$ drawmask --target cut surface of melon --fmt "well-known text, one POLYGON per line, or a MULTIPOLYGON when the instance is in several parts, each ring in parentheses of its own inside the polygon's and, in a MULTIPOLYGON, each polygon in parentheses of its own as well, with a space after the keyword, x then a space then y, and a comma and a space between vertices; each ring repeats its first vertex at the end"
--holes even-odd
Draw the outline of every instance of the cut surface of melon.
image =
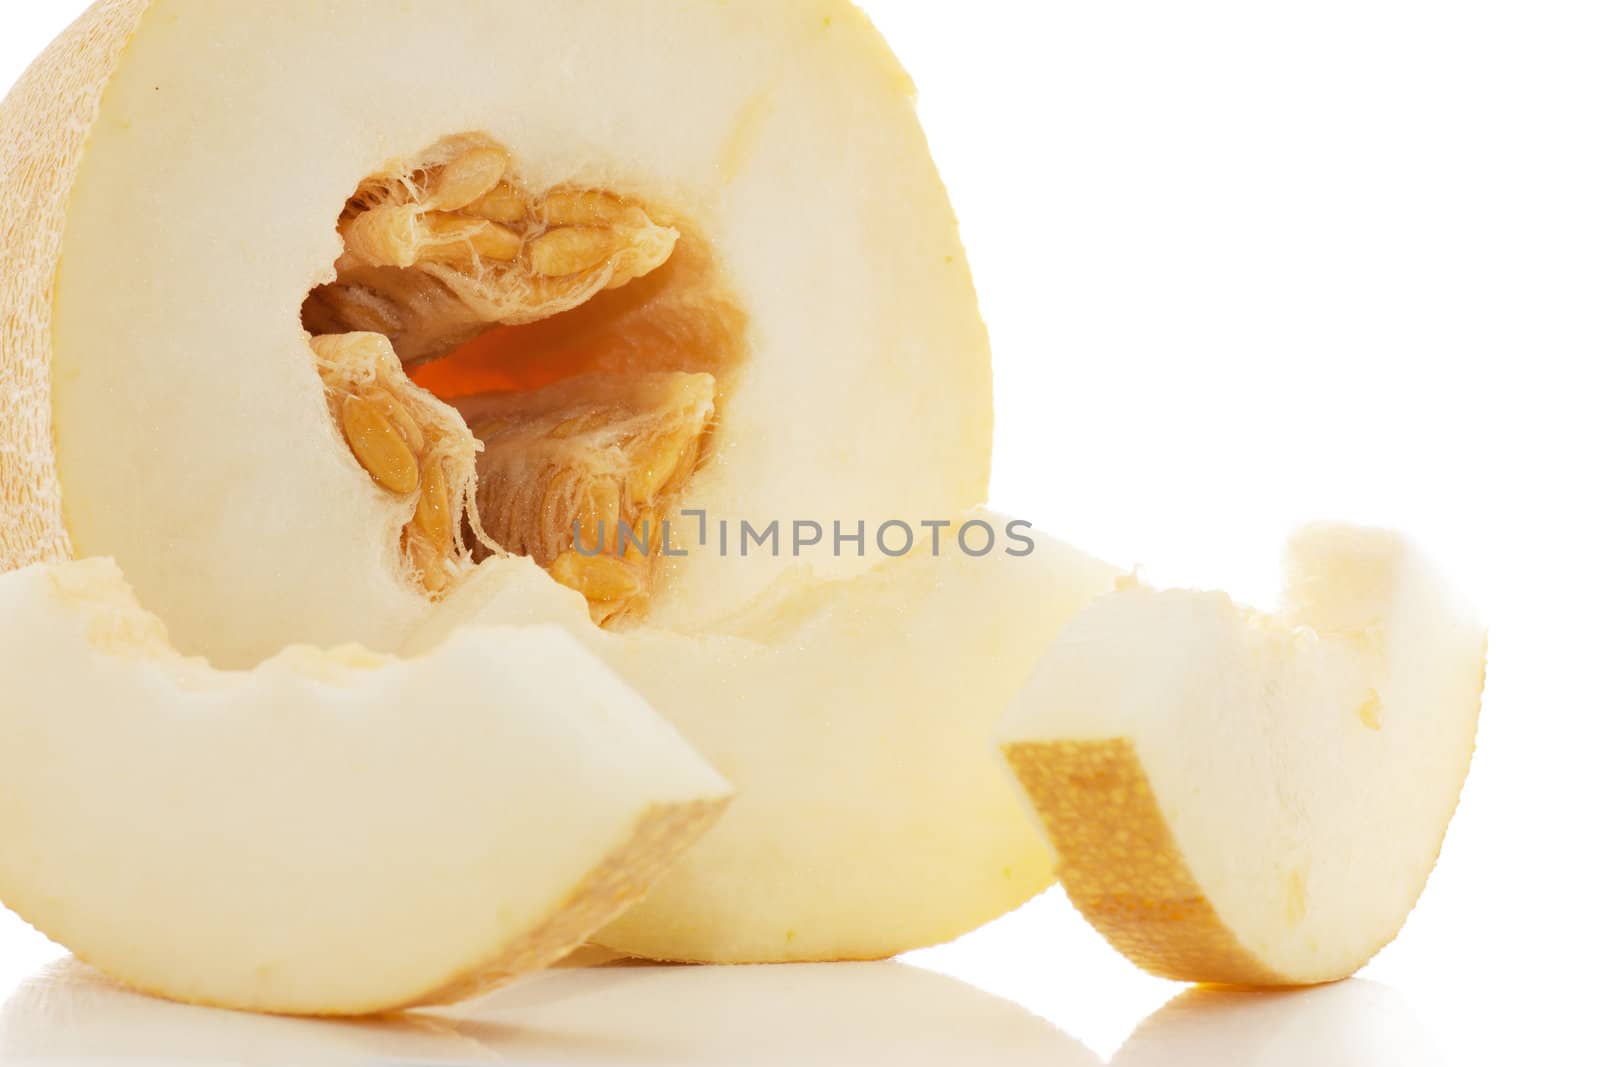
MULTIPOLYGON (((929 546, 850 581, 781 595, 754 607, 724 633, 694 637, 641 630, 616 635, 590 626, 580 600, 526 560, 501 560, 485 567, 440 606, 411 647, 425 650, 462 625, 565 625, 647 699, 740 791, 725 819, 633 910, 598 936, 598 942, 632 955, 679 961, 750 962, 879 958, 952 939, 1020 905, 1050 884, 1051 862, 988 744, 1001 713, 1062 624, 1116 581, 1113 568, 1036 535, 1033 556, 969 558, 948 543, 937 557, 929 546)), ((981 513, 976 517, 1004 531, 1006 519, 981 513)))
POLYGON ((591 564, 545 534, 613 517, 641 522, 668 505, 762 528, 774 518, 868 524, 949 517, 985 498, 992 419, 987 342, 952 213, 916 119, 910 83, 862 14, 843 0, 670 3, 551 0, 398 6, 376 0, 220 6, 207 0, 101 0, 29 71, 0 112, 3 362, 10 389, 0 428, 7 451, 0 567, 71 556, 113 556, 183 650, 246 667, 295 642, 393 649, 477 560, 516 544, 588 595, 598 621, 692 627, 736 613, 791 571, 839 581, 870 567, 853 553, 728 561, 708 550, 642 567, 625 552, 591 564), (381 372, 328 377, 321 345, 378 334, 391 346, 381 372), (439 398, 472 416, 450 427, 439 398), (552 43, 542 61, 530 62, 529 41, 552 43), (562 406, 539 394, 565 385, 562 406))
POLYGON ((727 784, 613 674, 556 627, 463 630, 426 656, 404 661, 351 648, 325 652, 293 647, 249 673, 224 673, 174 652, 159 622, 139 607, 113 563, 94 560, 30 568, 0 577, 0 674, 8 681, 0 737, 0 902, 104 972, 142 991, 206 1005, 290 1014, 360 1015, 463 999, 564 955, 641 895, 714 820, 728 798, 727 784))
POLYGON ((1244 985, 1314 984, 1352 975, 1398 933, 1434 866, 1471 761, 1485 670, 1485 631, 1410 544, 1387 532, 1323 525, 1303 532, 1290 545, 1282 612, 1270 616, 1237 605, 1221 594, 1152 591, 1130 585, 1092 606, 1065 629, 1005 718, 1001 747, 1059 854, 1061 880, 1078 908, 1126 956, 1155 975, 1183 980, 1244 985))

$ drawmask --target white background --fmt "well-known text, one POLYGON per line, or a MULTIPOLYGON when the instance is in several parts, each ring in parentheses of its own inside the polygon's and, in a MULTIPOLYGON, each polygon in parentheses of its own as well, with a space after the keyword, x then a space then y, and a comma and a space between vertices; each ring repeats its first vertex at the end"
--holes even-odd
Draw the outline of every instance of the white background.
MULTIPOLYGON (((610 1012, 644 1042, 650 1025, 679 1028, 667 1050, 689 1062, 994 1062, 1053 1063, 1389 1065, 1597 1062, 1589 1016, 1600 936, 1595 907, 1596 597, 1600 592, 1595 366, 1600 285, 1600 25, 1589 3, 1364 0, 1324 3, 870 0, 866 5, 919 83, 927 130, 959 210, 996 348, 999 417, 995 504, 1161 583, 1204 584, 1270 602, 1280 540, 1298 521, 1325 516, 1398 526, 1416 535, 1474 597, 1493 628, 1490 682, 1477 762, 1434 880, 1404 935, 1353 984, 1291 997, 1195 996, 1152 1015, 1183 988, 1144 977, 1103 945, 1056 892, 993 927, 909 961, 962 979, 919 1001, 926 975, 901 966, 863 968, 846 986, 801 968, 723 989, 714 973, 667 972, 604 991, 610 1012), (1023 1025, 977 989, 1004 997, 1059 1027, 1023 1025)), ((38 970, 61 953, 0 912, 0 1059, 40 1052, 248 1057, 256 1062, 354 1062, 369 1056, 611 1062, 576 1038, 495 1048, 507 1031, 357 1030, 183 1015, 96 988, 72 972, 47 996, 38 970)), ((77 0, 30 0, 0 9, 0 87, 76 14, 77 0)), ((557 974, 535 980, 523 1028, 559 1025, 543 1002, 567 996, 557 974)))

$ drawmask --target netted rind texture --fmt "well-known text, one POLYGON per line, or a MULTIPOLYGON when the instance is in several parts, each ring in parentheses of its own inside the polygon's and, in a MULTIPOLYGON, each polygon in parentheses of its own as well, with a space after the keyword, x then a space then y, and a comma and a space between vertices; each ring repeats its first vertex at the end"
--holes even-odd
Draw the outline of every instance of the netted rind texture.
POLYGON ((100 0, 64 33, 32 65, 0 105, 0 572, 73 556, 73 547, 64 522, 61 488, 56 468, 51 412, 52 294, 73 180, 108 83, 150 0, 100 0))

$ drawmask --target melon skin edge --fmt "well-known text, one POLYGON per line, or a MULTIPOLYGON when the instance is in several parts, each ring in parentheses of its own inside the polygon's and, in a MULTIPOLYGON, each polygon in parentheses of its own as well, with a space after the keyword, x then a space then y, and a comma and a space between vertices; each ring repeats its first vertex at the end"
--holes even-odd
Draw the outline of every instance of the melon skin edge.
POLYGON ((73 182, 106 86, 147 7, 149 0, 102 0, 46 48, 0 105, 0 310, 0 459, 0 572, 37 562, 71 558, 72 546, 63 521, 61 488, 55 465, 51 407, 52 293, 73 182))

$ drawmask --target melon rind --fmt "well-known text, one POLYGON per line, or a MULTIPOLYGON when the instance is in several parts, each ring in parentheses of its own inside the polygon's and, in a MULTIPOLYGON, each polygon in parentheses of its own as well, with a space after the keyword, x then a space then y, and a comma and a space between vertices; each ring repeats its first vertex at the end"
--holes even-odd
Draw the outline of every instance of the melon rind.
POLYGON ((0 105, 0 573, 41 561, 70 558, 73 549, 64 522, 52 431, 51 392, 53 290, 73 180, 99 110, 101 97, 149 0, 101 0, 63 33, 28 69, 0 105))

